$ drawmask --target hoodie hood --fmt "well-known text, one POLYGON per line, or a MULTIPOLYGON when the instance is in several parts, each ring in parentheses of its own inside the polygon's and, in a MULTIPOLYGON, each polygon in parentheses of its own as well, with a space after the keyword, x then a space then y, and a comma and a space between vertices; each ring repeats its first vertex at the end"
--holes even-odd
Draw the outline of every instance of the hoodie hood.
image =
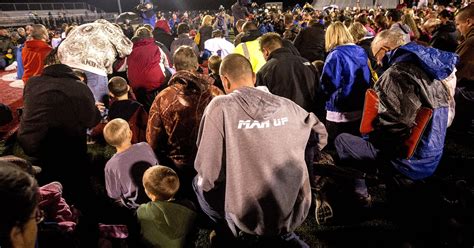
POLYGON ((187 93, 195 93, 202 92, 208 89, 213 83, 213 78, 209 76, 196 73, 184 70, 185 71, 179 71, 173 75, 168 84, 169 85, 179 84, 183 85, 187 93))
POLYGON ((255 88, 249 87, 243 87, 230 94, 233 96, 244 111, 248 115, 254 120, 265 120, 269 119, 279 110, 282 105, 281 100, 274 97, 269 91, 267 87, 264 86, 260 86, 255 88))
POLYGON ((414 62, 420 65, 423 69, 431 78, 439 80, 443 80, 452 74, 459 60, 459 56, 454 53, 442 51, 434 48, 426 47, 417 44, 413 42, 408 43, 391 52, 387 53, 388 66, 398 62, 414 62))
POLYGON ((143 39, 139 39, 133 42, 133 46, 134 48, 142 46, 150 45, 151 44, 155 44, 155 42, 154 38, 141 38, 143 39))

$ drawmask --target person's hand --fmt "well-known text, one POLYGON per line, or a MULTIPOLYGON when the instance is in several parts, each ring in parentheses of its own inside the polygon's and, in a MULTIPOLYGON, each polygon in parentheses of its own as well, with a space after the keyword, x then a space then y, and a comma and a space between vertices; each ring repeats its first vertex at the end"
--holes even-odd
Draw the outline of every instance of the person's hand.
POLYGON ((97 108, 101 113, 104 112, 105 108, 105 105, 104 104, 100 102, 96 102, 95 105, 97 108))

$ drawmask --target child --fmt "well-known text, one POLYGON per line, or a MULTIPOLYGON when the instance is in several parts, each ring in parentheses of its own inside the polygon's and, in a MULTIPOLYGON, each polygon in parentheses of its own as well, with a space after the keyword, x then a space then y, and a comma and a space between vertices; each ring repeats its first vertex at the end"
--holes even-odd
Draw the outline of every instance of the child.
MULTIPOLYGON (((143 106, 143 105, 136 101, 129 98, 129 94, 130 88, 124 78, 120 77, 112 77, 108 84, 108 89, 113 100, 109 108, 107 120, 112 120, 118 118, 123 119, 127 121, 133 134, 132 139, 132 144, 146 141, 146 128, 148 120, 148 115, 143 106)), ((105 124, 99 124, 93 131, 92 137, 99 137, 105 124)))
POLYGON ((154 166, 147 169, 143 176, 143 184, 147 195, 152 201, 146 204, 142 204, 137 211, 138 220, 141 226, 141 231, 143 239, 146 243, 154 247, 183 247, 185 243, 188 234, 192 228, 196 215, 191 206, 184 206, 183 202, 179 203, 173 198, 180 186, 180 183, 176 172, 168 167, 162 166, 154 166))
POLYGON ((214 85, 220 89, 223 91, 221 92, 225 92, 223 87, 222 82, 219 75, 219 71, 220 65, 222 61, 221 57, 217 55, 212 55, 208 60, 208 66, 210 73, 209 75, 215 80, 214 85))
POLYGON ((105 167, 105 176, 106 188, 108 196, 113 199, 118 203, 128 208, 135 209, 142 203, 147 201, 144 190, 142 189, 141 178, 145 170, 150 166, 158 164, 158 160, 150 146, 144 142, 132 145, 132 132, 127 122, 122 119, 118 118, 111 121, 105 125, 104 131, 104 137, 108 144, 115 147, 117 152, 107 163, 105 167))

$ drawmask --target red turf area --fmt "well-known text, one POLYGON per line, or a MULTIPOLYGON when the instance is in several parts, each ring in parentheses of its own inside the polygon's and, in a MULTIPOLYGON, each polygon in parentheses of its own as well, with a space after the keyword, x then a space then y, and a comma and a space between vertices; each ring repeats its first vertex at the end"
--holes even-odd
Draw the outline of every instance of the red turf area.
POLYGON ((23 90, 19 88, 14 88, 9 85, 14 81, 9 81, 3 80, 7 74, 16 73, 15 71, 3 72, 3 70, 0 74, 0 102, 9 106, 13 110, 14 120, 10 124, 0 127, 0 140, 3 140, 9 137, 18 129, 19 125, 19 121, 17 109, 23 106, 23 102, 22 95, 23 90))

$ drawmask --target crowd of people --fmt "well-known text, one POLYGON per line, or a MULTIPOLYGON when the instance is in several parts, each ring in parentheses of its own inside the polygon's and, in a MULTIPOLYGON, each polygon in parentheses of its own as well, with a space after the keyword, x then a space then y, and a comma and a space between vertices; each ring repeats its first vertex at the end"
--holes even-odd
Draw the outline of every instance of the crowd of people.
MULTIPOLYGON (((0 28, 0 67, 4 69, 14 64, 19 78, 24 82, 22 114, 16 140, 27 157, 21 158, 10 156, 0 159, 0 191, 8 203, 1 206, 0 247, 28 247, 55 242, 61 247, 95 247, 113 238, 126 240, 129 247, 183 247, 192 245, 198 228, 211 228, 210 242, 213 247, 310 247, 293 232, 305 221, 311 208, 315 209, 317 224, 326 224, 333 215, 331 204, 321 192, 323 178, 315 172, 315 164, 333 155, 336 167, 416 182, 431 177, 440 163, 448 130, 466 139, 466 134, 473 132, 474 100, 474 4, 411 8, 402 4, 396 9, 343 9, 315 10, 309 5, 286 10, 265 8, 244 0, 239 0, 227 11, 223 6, 217 11, 156 13, 154 21, 138 25, 113 23, 100 19, 92 23, 65 25, 52 31, 40 24, 27 25, 10 34, 8 28, 0 28), (91 144, 114 147, 114 153, 106 163, 99 165, 91 163, 87 146, 91 144), (63 238, 52 241, 37 235, 37 225, 43 220, 55 224, 63 238)), ((372 199, 364 178, 354 176, 346 186, 354 207, 371 210, 372 199)), ((8 106, 0 104, 0 126, 14 120, 8 106)))

